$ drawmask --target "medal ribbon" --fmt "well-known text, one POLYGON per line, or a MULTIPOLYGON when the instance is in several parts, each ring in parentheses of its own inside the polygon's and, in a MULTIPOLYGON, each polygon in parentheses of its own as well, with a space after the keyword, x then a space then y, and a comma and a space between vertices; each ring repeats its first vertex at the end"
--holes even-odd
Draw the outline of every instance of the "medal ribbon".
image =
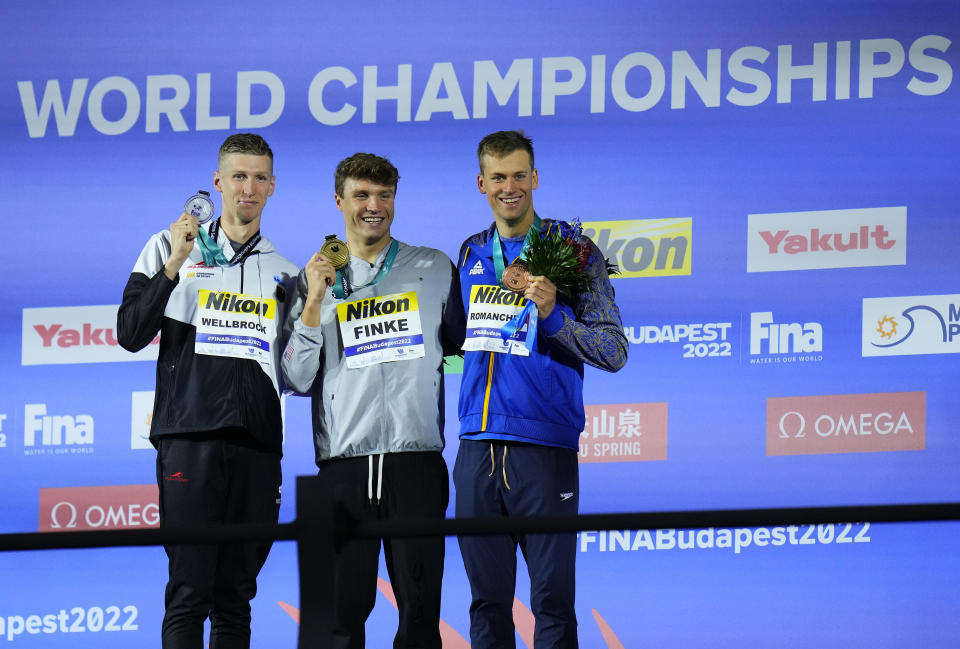
POLYGON ((209 225, 209 233, 201 227, 198 231, 198 242, 205 266, 234 266, 243 262, 251 253, 262 237, 259 230, 228 260, 219 246, 216 242, 219 232, 220 219, 218 218, 209 225))
POLYGON ((508 340, 526 321, 528 325, 525 341, 525 347, 531 352, 536 349, 536 344, 538 320, 539 316, 536 304, 532 300, 528 300, 523 309, 513 318, 501 327, 500 332, 504 341, 508 340))
MULTIPOLYGON (((505 260, 502 245, 498 231, 495 225, 494 230, 492 246, 492 253, 497 280, 498 284, 502 286, 502 276, 505 269, 505 260)), ((538 215, 535 212, 533 221, 525 237, 518 259, 525 260, 528 251, 531 246, 531 242, 534 236, 539 236, 541 221, 538 215)))
MULTIPOLYGON (((397 255, 399 247, 397 240, 393 239, 391 243, 383 263, 379 271, 372 281, 362 286, 349 290, 350 293, 376 284, 390 271, 397 255)), ((336 270, 336 280, 332 288, 333 296, 338 299, 344 299, 348 293, 346 287, 346 277, 343 270, 336 270)))
MULTIPOLYGON (((526 305, 515 317, 501 327, 500 332, 504 342, 527 322, 527 334, 525 340, 525 347, 532 352, 536 349, 538 314, 536 303, 528 299, 526 305)), ((495 226, 492 247, 494 265, 498 284, 502 285, 502 276, 505 269, 505 260, 502 246, 497 228, 495 226)), ((540 236, 541 220, 535 212, 533 221, 525 237, 518 259, 525 260, 531 245, 533 237, 540 236)))

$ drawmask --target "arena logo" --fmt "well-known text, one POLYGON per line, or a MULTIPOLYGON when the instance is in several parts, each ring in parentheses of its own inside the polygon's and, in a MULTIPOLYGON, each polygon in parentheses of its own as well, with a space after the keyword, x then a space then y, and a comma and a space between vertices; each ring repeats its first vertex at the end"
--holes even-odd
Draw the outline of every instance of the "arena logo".
POLYGON ((692 219, 688 218, 607 221, 592 221, 583 223, 584 234, 593 240, 605 258, 617 264, 620 272, 612 278, 627 278, 690 275, 692 250, 692 219))
POLYGON ((751 364, 792 362, 797 361, 822 361, 823 339, 823 329, 821 324, 817 322, 798 323, 794 322, 779 323, 774 321, 772 312, 752 312, 750 323, 750 355, 757 357, 749 359, 751 364))
POLYGON ((682 343, 682 358, 731 357, 732 345, 729 339, 729 330, 733 327, 733 322, 711 322, 709 323, 685 323, 656 325, 624 326, 624 333, 630 343, 635 345, 644 344, 682 343))
POLYGON ((926 392, 901 392, 897 393, 881 393, 767 398, 766 454, 770 456, 920 450, 925 448, 926 392))
POLYGON ((906 248, 907 218, 906 207, 888 207, 783 213, 748 214, 747 272, 757 272, 898 265, 906 265, 906 248))
POLYGON ((153 450, 154 448, 149 439, 150 430, 152 421, 154 401, 154 391, 133 391, 131 399, 131 449, 138 450, 153 450))
POLYGON ((24 404, 24 455, 34 455, 92 453, 94 441, 94 418, 88 414, 66 415, 47 415, 47 404, 24 404))
POLYGON ((960 353, 960 295, 956 294, 913 296, 863 299, 862 336, 862 356, 882 356, 960 353))
POLYGON ((581 435, 579 458, 580 463, 629 462, 663 460, 667 459, 667 423, 668 403, 662 402, 625 404, 585 405, 585 428, 581 435))
POLYGON ((118 306, 114 305, 41 308, 23 308, 22 325, 22 365, 68 364, 157 360, 159 335, 144 349, 136 353, 130 353, 119 346, 115 332, 118 306))
POLYGON ((159 527, 158 487, 154 484, 77 487, 63 488, 41 488, 39 492, 39 532, 77 531, 111 529, 135 529, 159 527))
MULTIPOLYGON (((514 598, 512 610, 514 624, 516 632, 524 646, 528 649, 534 648, 534 639, 535 619, 531 610, 518 598, 514 598)), ((470 649, 471 645, 468 640, 445 621, 441 618, 439 625, 442 646, 446 649, 470 649)), ((595 608, 590 609, 607 649, 623 649, 623 645, 611 627, 595 608)), ((384 596, 394 609, 398 607, 391 583, 378 576, 377 581, 378 591, 384 596)), ((280 608, 285 611, 296 624, 300 624, 301 612, 298 608, 283 601, 277 601, 280 608)), ((581 624, 581 634, 583 628, 581 624)))

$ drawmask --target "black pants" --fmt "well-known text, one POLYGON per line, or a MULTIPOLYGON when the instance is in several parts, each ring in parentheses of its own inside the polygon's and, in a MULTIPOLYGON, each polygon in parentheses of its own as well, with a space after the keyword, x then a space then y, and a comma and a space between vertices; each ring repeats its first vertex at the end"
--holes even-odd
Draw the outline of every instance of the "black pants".
MULTIPOLYGON (((534 649, 576 649, 578 645, 575 607, 575 563, 577 550, 575 533, 510 535, 462 536, 458 539, 472 594, 470 635, 472 649, 513 649, 516 645, 513 617, 518 545, 525 559, 530 579, 530 606, 535 618, 534 649)), ((518 443, 461 439, 454 471, 457 517, 570 516, 577 514, 579 499, 577 452, 569 449, 518 443)))
MULTIPOLYGON (((332 460, 322 463, 319 471, 334 488, 334 498, 357 520, 392 520, 406 518, 443 518, 449 499, 449 488, 447 467, 440 452, 407 452, 332 460)), ((439 626, 445 539, 439 538, 382 538, 386 565, 399 611, 399 624, 393 645, 394 649, 441 649, 439 626)), ((346 542, 333 556, 334 606, 332 636, 334 649, 365 649, 365 622, 375 605, 381 539, 361 539, 346 542)))
MULTIPOLYGON (((160 439, 157 466, 161 527, 171 527, 237 523, 277 523, 279 512, 281 473, 280 454, 235 444, 224 439, 192 439, 176 437, 160 439)), ((256 578, 268 555, 272 543, 252 543, 212 545, 179 545, 165 546, 169 561, 169 580, 166 588, 162 638, 162 649, 199 649, 203 647, 203 623, 208 616, 211 620, 210 649, 247 649, 250 644, 250 601, 256 594, 256 578)))

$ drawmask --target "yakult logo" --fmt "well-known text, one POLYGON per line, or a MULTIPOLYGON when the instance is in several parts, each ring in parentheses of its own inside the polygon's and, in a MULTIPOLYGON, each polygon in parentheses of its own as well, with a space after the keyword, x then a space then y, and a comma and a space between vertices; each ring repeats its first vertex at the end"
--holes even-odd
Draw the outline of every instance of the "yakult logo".
POLYGON ((137 485, 58 488, 39 489, 39 532, 78 531, 100 529, 128 529, 159 527, 158 488, 155 484, 137 485))
POLYGON ((960 353, 960 294, 941 295, 877 298, 864 298, 863 305, 862 356, 918 355, 923 354, 960 353))
POLYGON ((114 305, 24 309, 22 332, 22 365, 65 364, 149 360, 157 360, 159 336, 144 349, 136 353, 130 353, 119 346, 115 332, 118 306, 114 305))
POLYGON ((692 218, 673 218, 669 219, 659 219, 583 222, 583 231, 598 247, 603 256, 618 265, 620 272, 614 278, 691 275, 692 237, 692 218))
POLYGON ((76 453, 92 453, 94 440, 94 420, 90 414, 62 415, 47 415, 47 404, 26 404, 24 411, 24 454, 32 455, 76 453))
POLYGON ((925 449, 926 392, 902 392, 898 393, 886 393, 768 398, 767 403, 766 435, 768 456, 785 455, 921 450, 925 449))
POLYGON ((763 214, 748 215, 747 271, 754 272, 897 265, 906 265, 906 207, 878 208, 763 214))

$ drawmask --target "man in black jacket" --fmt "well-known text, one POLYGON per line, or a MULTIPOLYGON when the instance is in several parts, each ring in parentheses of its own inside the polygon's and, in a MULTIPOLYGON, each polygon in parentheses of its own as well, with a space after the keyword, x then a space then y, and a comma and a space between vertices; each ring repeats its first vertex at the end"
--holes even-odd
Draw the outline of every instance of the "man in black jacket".
MULTIPOLYGON (((298 267, 280 255, 259 230, 262 210, 275 188, 272 152, 263 138, 252 133, 229 136, 220 149, 214 187, 222 194, 222 216, 202 228, 195 217, 184 212, 168 229, 152 236, 144 248, 125 287, 117 325, 119 344, 131 351, 140 350, 161 333, 154 406, 150 438, 157 450, 157 472, 161 527, 240 523, 277 523, 280 503, 282 425, 280 403, 279 359, 284 318, 294 295, 298 267)), ((248 648, 250 643, 250 601, 256 593, 256 579, 270 549, 271 543, 239 543, 214 545, 172 545, 165 548, 170 561, 162 634, 163 649, 202 649, 203 623, 211 617, 210 649, 248 648)))

